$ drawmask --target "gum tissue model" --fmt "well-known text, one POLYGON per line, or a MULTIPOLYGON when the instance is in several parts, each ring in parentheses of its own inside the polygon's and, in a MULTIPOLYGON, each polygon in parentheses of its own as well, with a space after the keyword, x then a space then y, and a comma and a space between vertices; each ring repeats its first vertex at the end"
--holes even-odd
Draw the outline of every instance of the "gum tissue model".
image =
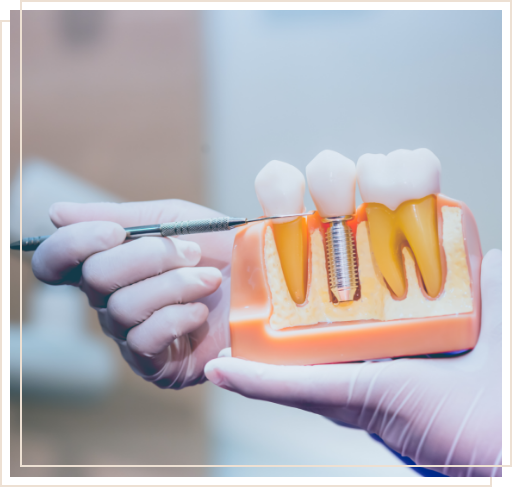
MULTIPOLYGON (((477 226, 472 214, 465 204, 440 194, 440 161, 427 148, 413 151, 399 150, 387 154, 364 154, 356 163, 333 151, 322 151, 306 168, 309 191, 317 208, 314 215, 287 220, 255 222, 237 233, 233 252, 230 325, 233 356, 273 364, 323 364, 471 350, 477 342, 480 325, 480 268, 482 256, 477 226), (363 201, 359 208, 355 209, 355 189, 357 181, 363 201)), ((257 196, 266 216, 304 212, 305 178, 299 170, 284 162, 272 161, 261 170, 255 182, 257 196)))

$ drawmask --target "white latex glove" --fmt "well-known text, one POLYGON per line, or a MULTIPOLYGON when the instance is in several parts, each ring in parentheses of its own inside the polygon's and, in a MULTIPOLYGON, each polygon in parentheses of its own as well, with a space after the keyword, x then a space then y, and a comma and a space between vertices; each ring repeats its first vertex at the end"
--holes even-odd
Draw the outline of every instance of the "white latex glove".
POLYGON ((248 397, 294 407, 320 414, 344 425, 361 428, 379 436, 391 448, 402 455, 411 458, 417 465, 439 465, 431 469, 452 476, 488 476, 501 475, 501 468, 495 467, 501 463, 501 370, 501 328, 502 318, 501 251, 492 250, 483 259, 481 279, 482 305, 482 326, 478 343, 474 350, 464 355, 448 358, 406 358, 387 361, 313 366, 275 366, 228 357, 229 351, 221 351, 221 357, 208 363, 205 370, 207 378, 217 385, 248 397), (450 465, 475 465, 470 467, 442 467, 450 465))
POLYGON ((117 342, 123 356, 137 374, 163 388, 177 389, 204 382, 204 365, 230 344, 228 327, 231 252, 236 231, 232 231, 175 238, 145 237, 126 242, 123 227, 223 216, 214 211, 182 200, 164 200, 138 203, 94 203, 90 204, 56 203, 50 210, 50 218, 59 229, 35 251, 32 261, 33 273, 42 281, 52 285, 67 284, 77 286, 87 294, 91 307, 96 308, 103 331, 117 342))

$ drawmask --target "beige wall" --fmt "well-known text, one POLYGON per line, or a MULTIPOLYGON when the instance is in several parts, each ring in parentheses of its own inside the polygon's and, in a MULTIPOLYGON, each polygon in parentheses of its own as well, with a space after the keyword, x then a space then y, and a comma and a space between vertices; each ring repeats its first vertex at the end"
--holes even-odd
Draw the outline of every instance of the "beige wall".
MULTIPOLYGON (((23 15, 23 157, 35 155, 45 158, 128 200, 183 198, 203 204, 203 182, 201 176, 201 72, 198 16, 195 12, 121 11, 27 11, 23 15)), ((12 167, 19 161, 15 140, 18 134, 13 130, 12 167)), ((17 85, 18 59, 13 55, 13 95, 17 85)), ((16 106, 14 102, 12 122, 13 128, 19 127, 16 106)), ((17 39, 17 28, 12 21, 12 41, 17 39)))

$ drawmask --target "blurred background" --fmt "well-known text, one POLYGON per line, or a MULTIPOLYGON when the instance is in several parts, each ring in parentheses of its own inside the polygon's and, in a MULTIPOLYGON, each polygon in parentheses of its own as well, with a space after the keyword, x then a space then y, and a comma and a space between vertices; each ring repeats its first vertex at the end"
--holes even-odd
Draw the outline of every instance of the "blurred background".
MULTIPOLYGON (((47 209, 55 201, 131 201, 180 197, 232 215, 253 216, 261 213, 253 188, 255 175, 269 160, 280 159, 303 169, 321 149, 337 150, 355 161, 365 152, 386 153, 399 148, 430 148, 442 163, 442 193, 467 203, 477 219, 484 252, 501 246, 501 12, 479 11, 27 11, 23 12, 23 235, 52 233, 47 209)), ((74 288, 53 288, 37 282, 31 273, 30 255, 20 256, 23 281, 23 463, 40 467, 19 468, 19 388, 20 254, 11 250, 11 432, 12 476, 357 476, 415 476, 397 458, 363 432, 338 427, 324 419, 301 411, 245 399, 207 384, 180 391, 163 391, 135 376, 121 358, 114 343, 104 337, 84 297, 74 288), (47 467, 43 465, 89 465, 357 465, 350 468, 159 468, 47 467), (398 465, 391 468, 368 468, 372 465, 398 465)), ((19 12, 11 10, 11 241, 19 238, 20 42, 19 12)), ((305 206, 314 208, 308 194, 305 206)))

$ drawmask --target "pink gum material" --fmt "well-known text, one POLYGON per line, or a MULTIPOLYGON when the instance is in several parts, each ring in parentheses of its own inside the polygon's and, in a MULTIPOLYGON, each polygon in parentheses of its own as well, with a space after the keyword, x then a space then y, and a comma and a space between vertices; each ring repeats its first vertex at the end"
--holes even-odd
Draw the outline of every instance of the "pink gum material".
MULTIPOLYGON (((438 215, 441 220, 441 206, 461 207, 462 211, 462 222, 473 300, 473 312, 435 317, 386 321, 355 321, 287 328, 282 330, 273 330, 269 324, 272 311, 271 293, 266 278, 264 254, 264 235, 269 222, 254 223, 239 232, 234 243, 232 271, 230 325, 233 356, 259 362, 287 365, 306 365, 357 361, 383 358, 440 353, 470 349, 476 345, 480 329, 481 302, 480 293, 480 272, 482 255, 477 225, 472 213, 465 204, 438 194, 438 215)), ((308 233, 322 226, 316 214, 308 218, 308 233)), ((357 209, 355 224, 366 219, 364 204, 357 209)))

